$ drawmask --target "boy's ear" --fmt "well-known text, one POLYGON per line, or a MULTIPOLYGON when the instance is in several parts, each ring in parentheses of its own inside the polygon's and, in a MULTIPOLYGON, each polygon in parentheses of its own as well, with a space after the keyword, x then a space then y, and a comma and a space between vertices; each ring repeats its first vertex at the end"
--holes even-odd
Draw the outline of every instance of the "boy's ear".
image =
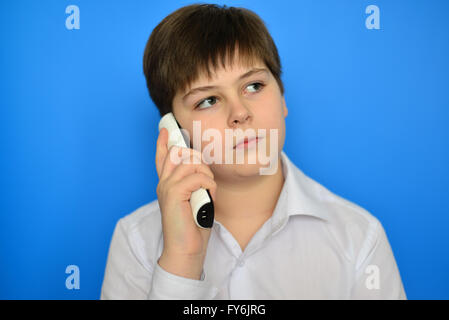
POLYGON ((282 100, 283 108, 284 118, 287 117, 288 113, 288 110, 286 106, 285 98, 283 95, 282 100))

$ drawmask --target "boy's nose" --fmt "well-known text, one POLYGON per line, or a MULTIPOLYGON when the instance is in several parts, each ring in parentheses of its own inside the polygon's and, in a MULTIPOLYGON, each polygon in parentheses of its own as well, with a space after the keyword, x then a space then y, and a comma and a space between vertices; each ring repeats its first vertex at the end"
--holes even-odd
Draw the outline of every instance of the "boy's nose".
POLYGON ((249 119, 251 115, 249 110, 242 104, 241 103, 237 106, 233 106, 233 107, 231 111, 229 127, 235 127, 235 125, 245 123, 249 119))

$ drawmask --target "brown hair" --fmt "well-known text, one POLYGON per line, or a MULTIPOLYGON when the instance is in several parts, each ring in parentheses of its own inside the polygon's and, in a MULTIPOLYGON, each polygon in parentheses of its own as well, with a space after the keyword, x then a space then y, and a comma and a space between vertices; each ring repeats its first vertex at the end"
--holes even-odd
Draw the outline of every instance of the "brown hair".
POLYGON ((225 67, 225 57, 229 58, 232 65, 234 49, 238 48, 239 58, 244 65, 251 66, 258 60, 263 61, 275 78, 279 86, 282 95, 284 95, 284 88, 281 79, 281 63, 276 46, 263 21, 258 15, 248 9, 207 4, 195 3, 178 9, 163 19, 152 31, 145 48, 143 60, 143 69, 149 93, 161 116, 172 111, 172 102, 178 90, 186 90, 202 73, 206 72, 209 79, 211 78, 210 63, 212 63, 215 72, 220 58, 223 67, 225 67))

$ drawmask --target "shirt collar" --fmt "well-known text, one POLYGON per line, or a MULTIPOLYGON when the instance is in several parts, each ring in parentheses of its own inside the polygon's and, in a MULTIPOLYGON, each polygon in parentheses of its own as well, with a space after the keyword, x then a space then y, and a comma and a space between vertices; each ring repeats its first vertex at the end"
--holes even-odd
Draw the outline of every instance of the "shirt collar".
POLYGON ((316 217, 326 221, 329 220, 329 209, 322 198, 326 196, 326 189, 305 175, 287 156, 283 150, 281 153, 281 161, 285 180, 275 210, 276 221, 284 220, 287 217, 295 215, 303 215, 316 217))

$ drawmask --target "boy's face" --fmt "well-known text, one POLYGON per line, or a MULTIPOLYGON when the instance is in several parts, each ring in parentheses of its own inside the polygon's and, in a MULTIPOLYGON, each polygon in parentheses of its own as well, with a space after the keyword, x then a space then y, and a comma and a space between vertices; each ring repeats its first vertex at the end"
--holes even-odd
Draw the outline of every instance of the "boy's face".
MULTIPOLYGON (((201 139, 201 149, 203 155, 217 179, 233 181, 260 174, 259 168, 268 168, 266 159, 276 154, 275 160, 278 161, 285 139, 285 118, 288 113, 284 97, 281 93, 277 82, 265 64, 261 62, 249 67, 241 65, 236 59, 234 65, 226 64, 226 70, 220 67, 209 82, 206 74, 201 75, 185 92, 177 92, 173 101, 173 114, 183 129, 188 130, 192 144, 195 138, 195 132, 201 139), (260 138, 255 144, 251 143, 245 148, 235 148, 236 144, 242 140, 242 136, 228 136, 232 129, 251 130, 260 138), (197 91, 187 95, 193 89, 206 86, 214 86, 214 88, 197 91), (226 153, 233 153, 231 164, 225 164, 226 153), (236 149, 244 159, 243 164, 236 162, 236 149), (239 77, 254 69, 263 69, 243 78, 239 77), (258 155, 262 142, 265 148, 263 159, 258 155), (206 138, 203 134, 208 131, 215 133, 212 137, 206 138), (201 124, 201 130, 194 129, 194 121, 198 121, 195 125, 201 124), (248 160, 250 156, 256 159, 255 163, 248 160), (213 160, 206 155, 213 155, 213 160), (217 156, 222 160, 217 162, 217 156)), ((250 135, 248 130, 243 137, 250 135)))

